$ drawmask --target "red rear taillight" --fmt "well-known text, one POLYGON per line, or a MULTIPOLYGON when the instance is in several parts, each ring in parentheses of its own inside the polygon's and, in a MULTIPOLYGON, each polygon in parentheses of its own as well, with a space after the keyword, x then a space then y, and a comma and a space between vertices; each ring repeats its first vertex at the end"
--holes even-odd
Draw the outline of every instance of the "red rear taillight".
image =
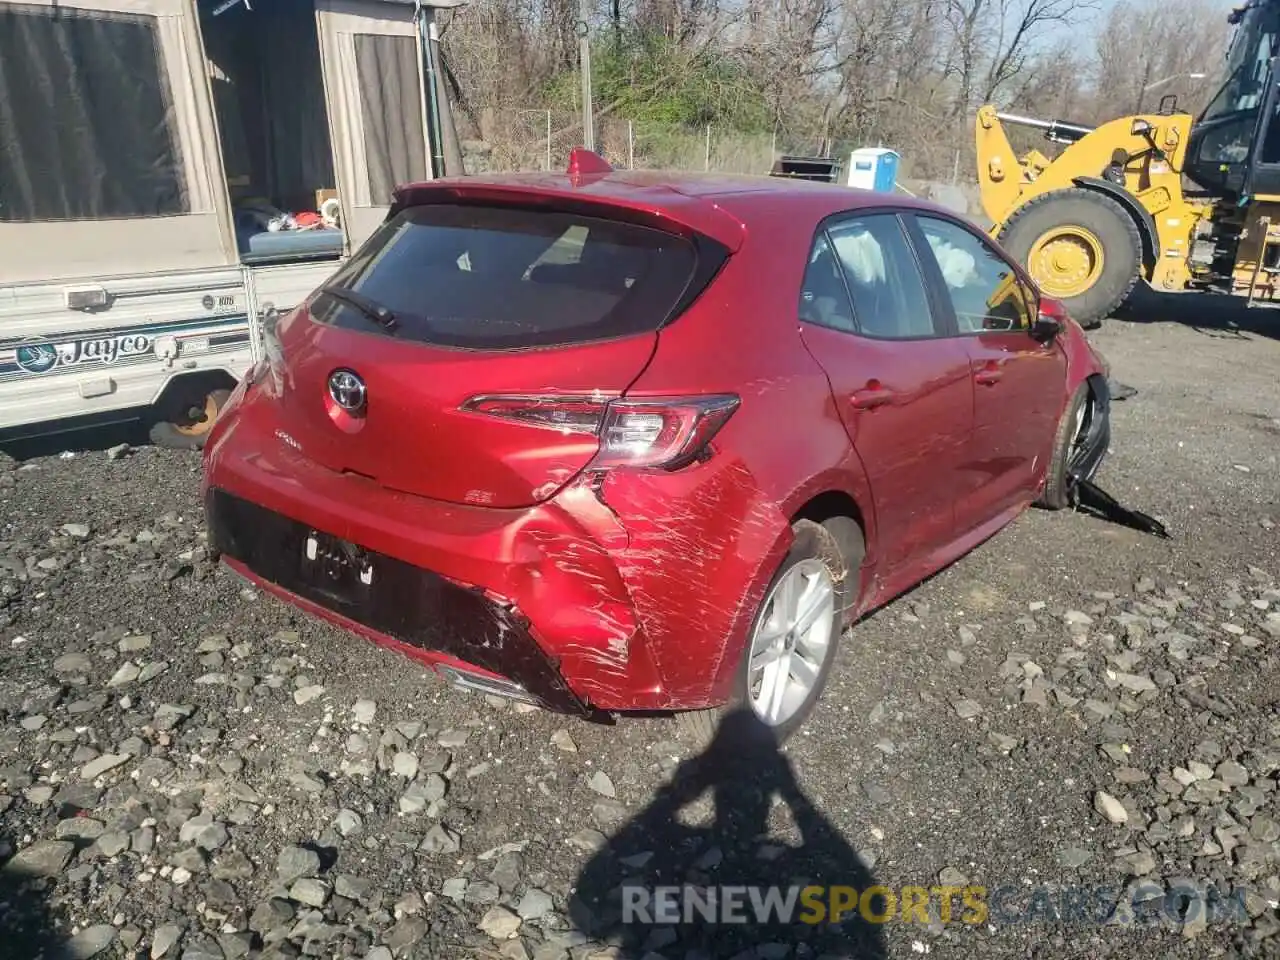
POLYGON ((711 440, 741 403, 737 395, 719 395, 633 399, 612 399, 590 396, 478 396, 466 401, 461 409, 569 434, 588 434, 598 437, 600 446, 588 469, 623 467, 659 467, 672 470, 685 466, 704 454, 711 440))

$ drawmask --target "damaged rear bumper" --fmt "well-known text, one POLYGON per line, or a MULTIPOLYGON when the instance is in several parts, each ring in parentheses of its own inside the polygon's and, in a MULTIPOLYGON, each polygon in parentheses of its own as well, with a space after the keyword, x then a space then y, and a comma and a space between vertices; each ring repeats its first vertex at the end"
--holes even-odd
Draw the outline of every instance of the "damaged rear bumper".
POLYGON ((234 569, 287 600, 378 641, 389 640, 437 669, 456 685, 528 702, 559 712, 585 714, 589 711, 532 636, 527 622, 512 608, 493 601, 480 590, 463 588, 434 573, 382 554, 363 550, 361 558, 371 569, 370 583, 342 591, 326 584, 324 578, 305 575, 303 562, 311 527, 215 488, 206 493, 206 507, 211 545, 234 569))
POLYGON ((720 457, 683 471, 611 475, 600 488, 572 482, 550 499, 528 507, 505 509, 454 504, 390 490, 367 478, 327 470, 278 439, 271 408, 250 396, 221 418, 205 449, 204 490, 212 546, 230 567, 295 606, 446 673, 457 684, 524 699, 559 712, 701 709, 725 702, 733 683, 742 644, 770 576, 790 545, 790 525, 741 464, 720 457), (374 569, 366 590, 334 590, 302 562, 313 534, 369 561, 374 569))

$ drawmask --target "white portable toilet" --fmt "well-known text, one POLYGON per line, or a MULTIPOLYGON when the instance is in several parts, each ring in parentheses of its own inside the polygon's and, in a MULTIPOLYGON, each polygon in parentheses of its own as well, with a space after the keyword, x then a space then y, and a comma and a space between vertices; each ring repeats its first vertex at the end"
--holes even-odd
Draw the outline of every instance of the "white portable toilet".
POLYGON ((848 186, 856 188, 884 192, 892 192, 895 186, 899 157, 898 153, 888 148, 877 147, 855 149, 850 156, 848 186))

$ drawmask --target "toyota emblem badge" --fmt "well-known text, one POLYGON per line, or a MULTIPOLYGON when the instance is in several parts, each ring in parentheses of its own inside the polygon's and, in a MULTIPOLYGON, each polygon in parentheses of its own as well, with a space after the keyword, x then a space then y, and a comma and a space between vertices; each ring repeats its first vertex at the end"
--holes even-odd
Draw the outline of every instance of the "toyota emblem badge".
POLYGON ((333 371, 328 380, 329 394, 337 405, 349 413, 359 412, 365 407, 367 400, 367 388, 362 378, 352 371, 343 369, 333 371))

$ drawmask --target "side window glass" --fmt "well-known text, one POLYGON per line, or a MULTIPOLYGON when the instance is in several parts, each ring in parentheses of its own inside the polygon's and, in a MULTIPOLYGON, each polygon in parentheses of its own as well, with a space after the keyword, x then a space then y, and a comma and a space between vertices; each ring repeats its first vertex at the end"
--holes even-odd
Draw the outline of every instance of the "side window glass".
POLYGON ((825 233, 819 236, 810 253, 803 280, 799 308, 799 320, 847 332, 854 332, 855 326, 847 290, 840 276, 839 267, 825 233))
POLYGON ((848 284, 858 331, 866 336, 887 339, 909 339, 933 336, 936 332, 923 279, 899 219, 894 214, 881 214, 843 221, 829 230, 835 253, 848 284))
POLYGON ((941 273, 962 334, 1019 330, 1029 328, 1031 321, 1028 292, 1010 265, 989 245, 967 230, 953 223, 919 215, 917 220, 941 273))

